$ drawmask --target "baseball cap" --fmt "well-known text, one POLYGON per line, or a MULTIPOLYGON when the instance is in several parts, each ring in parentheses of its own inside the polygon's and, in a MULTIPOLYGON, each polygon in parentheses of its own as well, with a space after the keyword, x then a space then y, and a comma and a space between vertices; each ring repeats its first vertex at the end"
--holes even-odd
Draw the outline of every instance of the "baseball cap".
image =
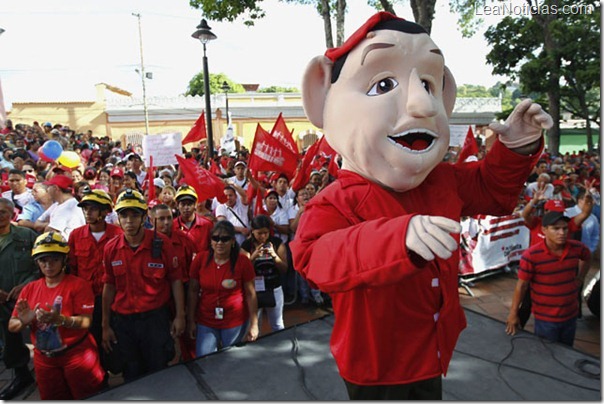
POLYGON ((154 186, 158 187, 163 188, 165 187, 165 183, 163 179, 159 178, 154 178, 153 181, 154 186))
POLYGON ((127 158, 127 160, 132 160, 136 159, 140 161, 142 161, 142 160, 141 156, 135 153, 131 153, 127 158))
POLYGON ((45 122, 43 126, 46 127, 52 127, 52 124, 49 122, 45 122))
POLYGON ((544 208, 545 210, 557 212, 564 212, 565 210, 565 206, 563 201, 559 200, 554 200, 550 199, 545 203, 544 208))
POLYGON ((111 170, 110 175, 110 177, 114 177, 114 176, 122 178, 124 177, 124 173, 122 169, 119 167, 115 167, 111 170))
POLYGON ((236 167, 240 165, 244 166, 245 167, 247 166, 245 162, 240 160, 238 161, 233 165, 236 167))
POLYGON ((542 226, 548 226, 553 225, 560 220, 565 220, 566 222, 570 221, 570 217, 564 216, 563 212, 552 211, 545 214, 544 215, 542 219, 542 226))
POLYGON ((49 180, 44 182, 43 184, 48 186, 53 185, 57 185, 60 189, 65 190, 70 190, 73 186, 73 180, 70 178, 64 175, 55 175, 49 180))

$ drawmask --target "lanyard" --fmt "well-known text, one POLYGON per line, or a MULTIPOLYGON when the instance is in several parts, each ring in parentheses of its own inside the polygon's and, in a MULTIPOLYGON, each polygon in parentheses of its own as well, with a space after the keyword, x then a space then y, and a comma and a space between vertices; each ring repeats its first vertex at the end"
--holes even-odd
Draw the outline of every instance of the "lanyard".
POLYGON ((220 270, 222 270, 222 266, 225 266, 228 262, 230 265, 230 260, 223 264, 219 264, 214 261, 215 269, 213 272, 213 281, 215 285, 217 285, 217 300, 216 307, 220 307, 220 293, 222 285, 222 281, 223 282, 226 275, 226 271, 225 269, 223 273, 219 283, 217 284, 216 281, 216 272, 220 270))

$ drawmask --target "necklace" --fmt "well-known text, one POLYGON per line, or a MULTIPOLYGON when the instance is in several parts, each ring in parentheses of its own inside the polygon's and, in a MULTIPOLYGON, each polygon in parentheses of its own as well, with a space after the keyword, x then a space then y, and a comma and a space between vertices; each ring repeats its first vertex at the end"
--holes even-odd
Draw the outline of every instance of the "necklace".
POLYGON ((220 270, 222 266, 229 262, 229 258, 221 259, 215 257, 214 259, 217 269, 220 270))

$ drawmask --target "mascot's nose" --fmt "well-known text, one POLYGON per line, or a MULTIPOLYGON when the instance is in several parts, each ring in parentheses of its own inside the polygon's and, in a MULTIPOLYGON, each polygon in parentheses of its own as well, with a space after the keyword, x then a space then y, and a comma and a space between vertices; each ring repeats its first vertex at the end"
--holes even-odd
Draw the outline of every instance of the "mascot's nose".
POLYGON ((435 104, 435 100, 425 88, 415 68, 410 73, 407 98, 407 110, 410 115, 417 118, 434 117, 437 113, 437 109, 435 104))

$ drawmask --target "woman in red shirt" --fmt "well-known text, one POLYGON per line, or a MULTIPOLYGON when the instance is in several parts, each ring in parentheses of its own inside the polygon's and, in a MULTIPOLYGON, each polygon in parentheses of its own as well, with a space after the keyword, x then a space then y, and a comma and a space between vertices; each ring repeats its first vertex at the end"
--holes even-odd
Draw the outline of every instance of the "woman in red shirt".
POLYGON ((197 338, 196 347, 196 356, 202 356, 238 343, 242 340, 254 341, 258 335, 257 301, 254 285, 255 273, 249 258, 240 253, 240 248, 235 239, 235 228, 229 221, 218 221, 211 232, 210 252, 199 253, 191 263, 187 310, 188 335, 192 338, 197 338))
POLYGON ((91 284, 87 280, 65 273, 69 245, 57 232, 48 232, 37 238, 32 251, 32 255, 40 269, 43 277, 26 285, 21 292, 9 323, 9 331, 16 333, 29 326, 31 330, 31 339, 34 346, 34 367, 41 400, 59 400, 82 399, 98 392, 103 386, 105 373, 101 366, 96 343, 89 331, 94 305, 94 297, 91 284))

